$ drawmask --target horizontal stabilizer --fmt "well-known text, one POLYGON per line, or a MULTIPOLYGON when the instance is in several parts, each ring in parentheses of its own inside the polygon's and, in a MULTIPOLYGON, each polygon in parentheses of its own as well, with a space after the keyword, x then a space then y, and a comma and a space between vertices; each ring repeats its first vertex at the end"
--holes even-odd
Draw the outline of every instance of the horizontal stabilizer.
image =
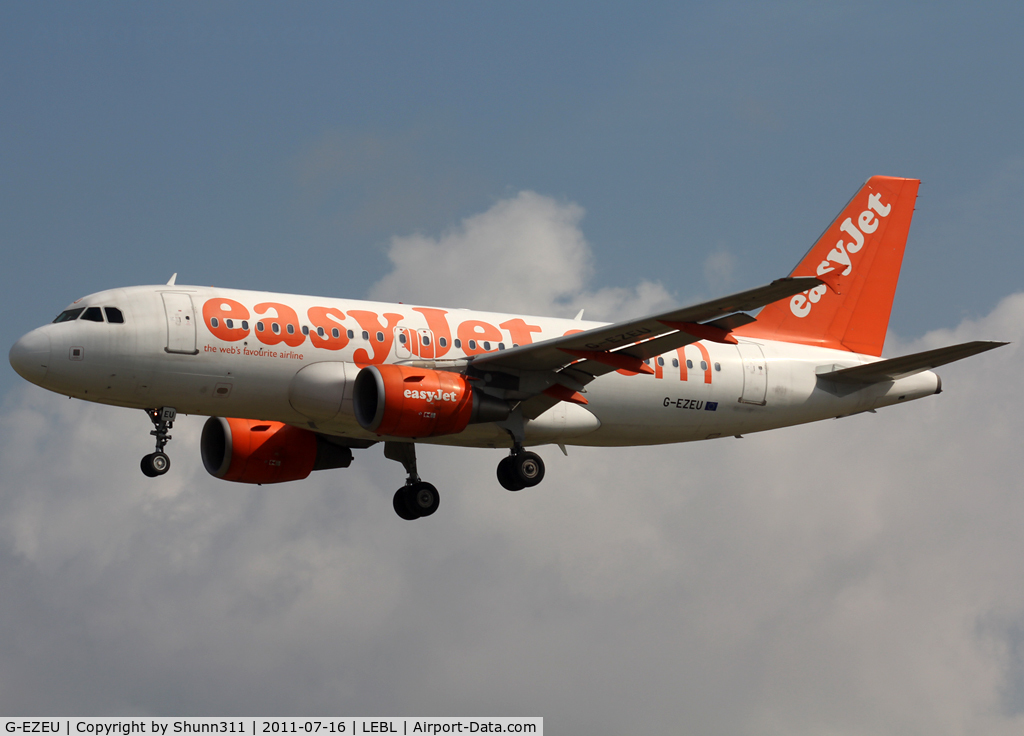
POLYGON ((838 383, 849 384, 871 384, 896 380, 928 370, 956 361, 1008 344, 1004 342, 982 341, 971 342, 875 362, 863 365, 835 370, 826 370, 832 366, 822 366, 819 370, 825 369, 827 372, 818 373, 818 378, 838 383))

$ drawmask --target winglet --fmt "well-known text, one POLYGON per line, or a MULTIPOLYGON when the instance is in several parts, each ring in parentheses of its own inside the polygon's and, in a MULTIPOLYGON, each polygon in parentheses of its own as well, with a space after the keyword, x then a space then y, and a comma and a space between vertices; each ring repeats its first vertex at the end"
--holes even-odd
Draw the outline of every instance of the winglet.
POLYGON ((176 271, 171 277, 167 283, 166 285, 175 285, 177 275, 178 275, 176 271))

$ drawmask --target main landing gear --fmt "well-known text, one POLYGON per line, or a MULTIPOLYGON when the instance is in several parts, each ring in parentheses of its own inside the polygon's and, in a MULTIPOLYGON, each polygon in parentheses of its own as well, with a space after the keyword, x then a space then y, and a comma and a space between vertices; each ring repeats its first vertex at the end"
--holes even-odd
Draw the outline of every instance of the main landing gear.
MULTIPOLYGON (((384 457, 401 463, 408 474, 406 484, 395 492, 392 504, 397 515, 404 520, 413 520, 433 514, 439 506, 439 493, 433 485, 420 479, 417 470, 414 443, 384 442, 384 457)), ((511 453, 498 464, 497 477, 502 486, 511 491, 517 491, 538 485, 544 479, 545 469, 543 460, 535 453, 523 450, 522 446, 516 442, 511 453)))
POLYGON ((512 491, 518 491, 524 488, 538 485, 544 479, 545 469, 543 461, 536 453, 525 451, 517 444, 513 449, 510 455, 501 460, 497 467, 497 477, 501 485, 506 489, 512 491))
POLYGON ((143 457, 140 464, 142 472, 149 477, 155 477, 165 474, 170 468, 170 459, 163 451, 165 446, 172 437, 169 432, 176 417, 176 410, 171 407, 163 407, 159 409, 147 410, 147 414, 154 425, 155 429, 149 433, 156 438, 156 451, 143 457))
POLYGON ((406 484, 397 490, 393 499, 393 506, 397 515, 404 520, 413 520, 433 514, 439 506, 439 494, 436 488, 431 484, 420 480, 416 469, 415 447, 414 443, 392 442, 385 442, 384 453, 386 458, 402 463, 408 475, 406 484))

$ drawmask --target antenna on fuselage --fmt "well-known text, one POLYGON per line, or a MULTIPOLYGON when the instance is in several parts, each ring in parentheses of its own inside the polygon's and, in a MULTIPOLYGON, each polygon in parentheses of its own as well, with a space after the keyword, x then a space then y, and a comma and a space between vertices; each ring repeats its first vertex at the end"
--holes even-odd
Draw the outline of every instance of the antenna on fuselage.
POLYGON ((175 285, 177 275, 178 275, 176 271, 171 277, 167 283, 167 285, 175 285))

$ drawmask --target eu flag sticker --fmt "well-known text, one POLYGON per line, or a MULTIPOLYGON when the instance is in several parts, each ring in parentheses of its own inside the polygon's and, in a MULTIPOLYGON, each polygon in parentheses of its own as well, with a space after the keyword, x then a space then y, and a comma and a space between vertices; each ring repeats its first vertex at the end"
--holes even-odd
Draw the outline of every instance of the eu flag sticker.
POLYGON ((709 401, 705 403, 705 410, 710 411, 717 411, 718 402, 713 402, 709 401))

